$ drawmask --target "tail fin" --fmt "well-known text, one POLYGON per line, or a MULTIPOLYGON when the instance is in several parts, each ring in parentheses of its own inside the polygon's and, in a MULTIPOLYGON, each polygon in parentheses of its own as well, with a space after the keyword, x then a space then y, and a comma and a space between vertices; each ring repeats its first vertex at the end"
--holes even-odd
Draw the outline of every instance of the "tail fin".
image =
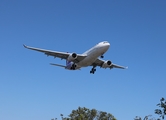
POLYGON ((67 60, 66 61, 66 66, 68 66, 71 62, 67 60))

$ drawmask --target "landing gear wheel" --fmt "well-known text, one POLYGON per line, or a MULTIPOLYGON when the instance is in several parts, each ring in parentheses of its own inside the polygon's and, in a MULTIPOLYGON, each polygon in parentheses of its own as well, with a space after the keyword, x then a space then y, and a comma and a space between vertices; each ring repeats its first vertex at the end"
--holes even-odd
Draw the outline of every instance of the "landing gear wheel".
POLYGON ((90 72, 92 74, 94 74, 96 70, 95 68, 92 68, 90 72))

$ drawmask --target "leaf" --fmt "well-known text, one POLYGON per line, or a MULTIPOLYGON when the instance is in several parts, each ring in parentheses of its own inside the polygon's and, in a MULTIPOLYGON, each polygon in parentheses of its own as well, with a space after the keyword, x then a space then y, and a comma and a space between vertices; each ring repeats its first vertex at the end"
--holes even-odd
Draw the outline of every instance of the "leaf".
POLYGON ((161 101, 161 102, 165 100, 163 97, 162 97, 160 101, 161 101))
POLYGON ((159 104, 161 103, 157 104, 157 106, 161 105, 159 104))
POLYGON ((165 108, 164 113, 166 116, 166 110, 165 108))
POLYGON ((163 114, 162 119, 164 119, 164 115, 163 114))

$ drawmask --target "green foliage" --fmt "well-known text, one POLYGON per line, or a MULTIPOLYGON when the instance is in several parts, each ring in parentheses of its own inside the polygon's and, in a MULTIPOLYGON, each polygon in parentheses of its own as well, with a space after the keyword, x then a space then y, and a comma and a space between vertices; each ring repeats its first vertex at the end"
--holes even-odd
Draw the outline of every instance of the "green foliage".
POLYGON ((91 110, 87 108, 83 107, 84 108, 78 107, 78 109, 76 110, 72 110, 71 114, 68 116, 70 117, 62 118, 64 120, 116 120, 116 118, 111 114, 106 112, 100 111, 95 110, 97 109, 91 109, 91 110))
POLYGON ((145 116, 143 119, 141 117, 137 116, 133 119, 136 120, 160 120, 163 119, 164 120, 166 113, 166 100, 163 98, 161 98, 160 101, 160 103, 156 105, 161 108, 159 109, 155 109, 155 114, 157 114, 161 117, 157 119, 156 119, 153 117, 152 116, 152 115, 145 116), (162 119, 160 119, 160 118, 161 118, 162 119))
MULTIPOLYGON (((144 117, 143 119, 141 117, 137 116, 134 118, 134 120, 156 120, 155 118, 152 117, 152 115, 148 115, 144 117)), ((157 119, 158 120, 158 119, 157 119)))
POLYGON ((160 117, 161 118, 164 120, 166 113, 166 100, 163 98, 161 98, 160 103, 156 105, 159 107, 160 107, 160 109, 156 109, 155 112, 156 115, 157 113, 160 117))

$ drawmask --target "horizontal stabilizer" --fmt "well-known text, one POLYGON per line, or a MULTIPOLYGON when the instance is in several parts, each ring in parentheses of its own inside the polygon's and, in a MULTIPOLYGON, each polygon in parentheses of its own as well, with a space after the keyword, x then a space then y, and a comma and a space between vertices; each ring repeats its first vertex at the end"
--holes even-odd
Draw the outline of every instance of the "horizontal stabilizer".
POLYGON ((52 65, 62 67, 66 68, 66 66, 57 64, 51 63, 49 64, 52 65))

